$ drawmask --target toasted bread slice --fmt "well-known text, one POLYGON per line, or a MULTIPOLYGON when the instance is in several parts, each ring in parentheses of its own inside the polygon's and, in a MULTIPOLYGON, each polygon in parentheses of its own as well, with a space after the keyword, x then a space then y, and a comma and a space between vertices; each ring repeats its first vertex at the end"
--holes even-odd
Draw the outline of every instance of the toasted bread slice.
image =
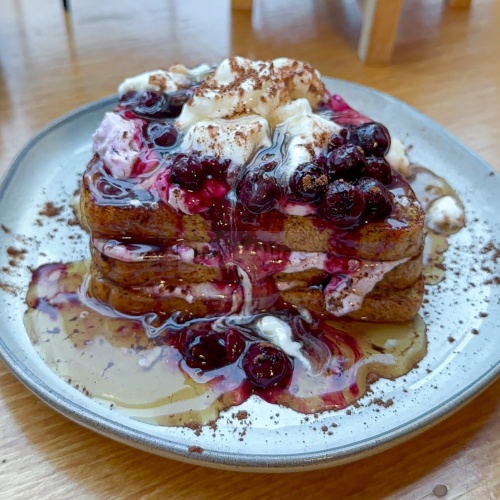
POLYGON ((89 295, 109 305, 118 311, 127 314, 136 315, 145 314, 150 312, 168 316, 176 312, 186 312, 196 317, 201 317, 211 314, 222 314, 230 312, 234 301, 238 300, 236 289, 236 284, 218 283, 190 283, 183 280, 176 280, 176 283, 160 283, 148 286, 121 286, 110 280, 104 278, 96 267, 91 265, 91 277, 88 289, 89 295))
MULTIPOLYGON (((391 216, 383 221, 366 221, 357 228, 346 230, 336 229, 315 215, 301 216, 285 216, 277 209, 254 220, 255 236, 259 240, 279 243, 297 251, 316 252, 326 252, 372 260, 390 261, 417 255, 421 250, 423 243, 423 230, 425 215, 413 192, 405 180, 395 173, 395 181, 390 189, 393 194, 394 206, 391 216), (266 223, 271 219, 277 223, 273 224, 266 223)), ((86 225, 94 237, 129 239, 133 241, 163 243, 182 241, 186 243, 199 242, 210 242, 213 238, 214 230, 208 217, 198 214, 189 215, 178 213, 167 204, 160 201, 140 183, 132 180, 118 180, 110 178, 104 171, 98 158, 94 157, 85 173, 82 187, 81 208, 86 225)), ((218 237, 224 237, 224 231, 217 231, 218 237)), ((245 234, 249 231, 246 227, 245 234)))

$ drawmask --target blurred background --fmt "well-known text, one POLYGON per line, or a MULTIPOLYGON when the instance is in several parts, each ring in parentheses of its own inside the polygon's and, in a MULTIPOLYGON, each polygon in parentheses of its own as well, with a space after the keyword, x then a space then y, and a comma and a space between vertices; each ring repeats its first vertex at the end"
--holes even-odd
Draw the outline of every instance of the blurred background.
POLYGON ((216 63, 228 55, 239 55, 262 59, 283 56, 307 60, 326 75, 349 80, 380 89, 404 100, 443 124, 491 163, 497 159, 487 151, 496 138, 489 127, 476 125, 473 137, 466 126, 472 114, 480 107, 492 116, 499 113, 500 75, 499 49, 500 5, 499 0, 472 0, 469 9, 450 8, 446 0, 404 0, 392 56, 388 64, 381 66, 368 66, 358 59, 357 47, 363 21, 363 0, 254 0, 252 11, 232 11, 230 0, 149 0, 145 2, 130 0, 69 0, 70 14, 65 13, 62 0, 0 0, 0 120, 2 171, 23 144, 38 128, 71 109, 115 92, 117 84, 125 77, 150 69, 165 67, 177 62, 193 65, 206 61, 216 63), (457 105, 450 106, 450 93, 457 105))

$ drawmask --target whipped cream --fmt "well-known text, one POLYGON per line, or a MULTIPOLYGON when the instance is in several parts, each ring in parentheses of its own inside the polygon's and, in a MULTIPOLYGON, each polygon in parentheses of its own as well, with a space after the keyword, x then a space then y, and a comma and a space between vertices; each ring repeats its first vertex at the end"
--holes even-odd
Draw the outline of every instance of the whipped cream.
POLYGON ((147 91, 165 93, 174 92, 190 86, 194 82, 201 81, 213 70, 209 65, 203 64, 190 69, 180 63, 171 67, 167 70, 159 69, 142 73, 130 78, 126 78, 118 87, 118 95, 121 97, 128 92, 132 91, 139 92, 147 91))
POLYGON ((237 165, 242 165, 248 161, 258 149, 271 146, 270 133, 268 122, 263 117, 256 115, 246 115, 233 119, 225 119, 219 118, 202 120, 190 127, 184 136, 180 146, 181 151, 193 151, 223 159, 229 159, 237 165))
POLYGON ((93 136, 93 152, 98 154, 102 160, 109 169, 112 176, 118 179, 122 179, 130 177, 133 166, 139 156, 141 149, 138 120, 126 120, 117 114, 111 112, 107 112, 99 127, 93 136))
MULTIPOLYGON (((312 161, 321 153, 326 151, 326 147, 332 135, 338 132, 343 128, 337 124, 318 115, 313 113, 310 107, 307 109, 308 102, 303 99, 304 103, 298 108, 299 112, 292 115, 283 122, 276 126, 281 129, 289 139, 287 145, 285 155, 282 162, 277 168, 275 172, 278 180, 282 185, 286 186, 291 176, 298 166, 304 163, 312 161)), ((291 108, 297 110, 294 104, 291 108)))
POLYGON ((314 108, 324 96, 324 87, 319 73, 306 63, 286 58, 281 58, 270 61, 254 61, 240 57, 234 57, 224 60, 195 92, 192 99, 185 105, 177 121, 178 128, 185 130, 195 123, 206 119, 221 118, 229 118, 237 115, 248 114, 256 114, 265 117, 269 115, 281 105, 292 100, 305 97, 314 108))
POLYGON ((410 259, 408 258, 398 260, 381 262, 369 261, 363 262, 358 271, 343 278, 333 276, 330 282, 325 288, 324 292, 325 306, 327 311, 338 317, 351 313, 359 309, 362 305, 365 297, 384 276, 390 271, 399 265, 410 259))
MULTIPOLYGON (((289 139, 286 147, 286 157, 281 169, 281 178, 277 181, 285 183, 299 164, 312 160, 325 147, 331 135, 341 129, 338 125, 313 113, 312 108, 324 97, 325 91, 318 72, 306 63, 285 58, 281 58, 270 61, 253 61, 239 57, 234 57, 223 61, 195 92, 191 100, 185 104, 176 124, 185 134, 180 147, 184 151, 192 150, 203 154, 232 160, 234 164, 230 172, 237 166, 245 165, 257 151, 270 146, 274 128, 279 126, 289 139)), ((286 208, 296 212, 295 205, 286 208)))
POLYGON ((462 208, 454 197, 450 195, 446 195, 434 201, 427 212, 427 224, 430 229, 439 232, 444 229, 456 230, 465 226, 465 216, 463 208, 462 208))
POLYGON ((393 169, 400 173, 404 177, 408 177, 410 174, 410 163, 406 155, 404 147, 402 143, 399 139, 395 138, 391 138, 391 144, 388 152, 385 158, 393 169))
POLYGON ((282 349, 286 354, 299 360, 304 366, 308 372, 312 371, 311 364, 301 351, 302 347, 301 343, 293 340, 291 327, 284 321, 274 316, 262 316, 256 323, 256 327, 260 335, 282 349))

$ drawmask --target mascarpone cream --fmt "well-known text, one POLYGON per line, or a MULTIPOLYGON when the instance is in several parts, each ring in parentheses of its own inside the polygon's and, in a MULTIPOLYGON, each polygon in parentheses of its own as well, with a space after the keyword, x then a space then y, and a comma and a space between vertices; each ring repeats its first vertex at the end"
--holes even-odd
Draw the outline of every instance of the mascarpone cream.
POLYGON ((195 81, 201 81, 213 70, 209 65, 203 64, 190 69, 180 63, 171 67, 167 70, 159 69, 139 74, 133 77, 127 78, 118 86, 118 96, 121 97, 128 92, 133 91, 140 92, 145 91, 166 93, 174 92, 190 86, 195 81))
POLYGON ((281 58, 270 61, 253 61, 240 57, 235 57, 224 60, 195 92, 192 99, 185 105, 176 123, 183 131, 196 122, 210 118, 229 118, 236 115, 249 114, 255 114, 266 117, 283 104, 298 98, 306 98, 314 108, 324 96, 324 87, 319 74, 309 64, 286 58, 281 58))
POLYGON ((118 179, 122 179, 130 177, 133 166, 139 156, 141 148, 139 131, 139 127, 135 120, 126 120, 117 114, 107 111, 101 124, 93 136, 93 152, 98 154, 102 160, 109 169, 112 176, 118 179))
POLYGON ((427 215, 427 224, 429 228, 438 232, 444 229, 449 229, 454 230, 462 228, 465 224, 465 217, 464 210, 453 196, 447 195, 434 201, 428 210, 427 215))

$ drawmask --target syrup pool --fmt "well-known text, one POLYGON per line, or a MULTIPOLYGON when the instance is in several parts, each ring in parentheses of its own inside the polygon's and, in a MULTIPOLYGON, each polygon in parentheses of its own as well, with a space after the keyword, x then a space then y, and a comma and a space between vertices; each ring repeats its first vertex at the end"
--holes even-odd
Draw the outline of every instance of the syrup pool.
POLYGON ((27 296, 28 308, 25 317, 25 323, 33 344, 41 357, 56 374, 90 397, 131 418, 160 425, 203 425, 217 419, 221 411, 243 403, 255 392, 263 399, 271 403, 284 405, 303 413, 314 413, 345 408, 367 392, 367 381, 380 377, 395 378, 403 375, 422 359, 426 352, 425 324, 418 315, 413 321, 395 324, 374 324, 349 321, 334 321, 322 322, 310 332, 304 332, 302 340, 304 346, 312 346, 313 370, 296 358, 290 382, 286 387, 257 391, 246 378, 240 359, 223 368, 204 372, 187 367, 179 351, 168 342, 168 335, 160 335, 153 339, 146 336, 144 317, 124 317, 105 309, 94 307, 83 295, 82 284, 88 272, 88 261, 67 264, 48 264, 35 271, 27 296))

